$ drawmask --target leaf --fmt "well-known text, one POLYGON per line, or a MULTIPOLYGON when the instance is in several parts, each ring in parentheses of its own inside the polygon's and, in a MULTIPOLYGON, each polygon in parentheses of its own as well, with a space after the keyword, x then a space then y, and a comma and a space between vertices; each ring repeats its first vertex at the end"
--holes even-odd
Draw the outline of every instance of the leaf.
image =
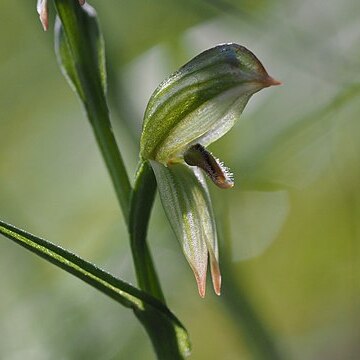
POLYGON ((82 8, 74 2, 71 7, 63 1, 55 1, 56 6, 60 17, 57 17, 55 28, 55 49, 62 68, 65 75, 74 89, 79 95, 82 101, 86 104, 93 101, 105 102, 106 82, 105 53, 104 44, 104 40, 100 31, 95 10, 90 5, 85 4, 82 8), (68 26, 62 26, 64 21, 68 26))
POLYGON ((236 44, 223 44, 205 51, 190 61, 167 79, 155 90, 149 102, 145 113, 140 152, 143 159, 151 159, 165 164, 177 158, 190 146, 197 143, 205 147, 221 137, 230 130, 240 115, 252 95, 265 87, 279 84, 279 82, 271 78, 255 55, 245 48, 236 44))
MULTIPOLYGON (((183 326, 164 304, 146 293, 115 277, 94 265, 84 260, 78 256, 52 243, 17 228, 0 220, 0 233, 11 240, 41 257, 53 264, 74 275, 110 297, 124 306, 133 309, 138 318, 142 321, 145 321, 145 326, 150 326, 146 321, 147 318, 152 318, 157 317, 160 324, 168 331, 174 331, 184 357, 188 354, 190 350, 187 332, 183 326)), ((155 329, 151 327, 152 337, 156 333, 155 329)), ((162 331, 158 327, 157 332, 162 331)))
POLYGON ((178 163, 167 167, 155 161, 150 161, 156 177, 160 196, 165 212, 176 235, 181 244, 183 252, 193 271, 197 282, 200 296, 204 297, 205 293, 207 266, 209 253, 210 259, 211 271, 214 289, 217 294, 220 295, 221 278, 218 260, 218 249, 216 227, 210 199, 204 177, 199 169, 178 163))
POLYGON ((55 6, 58 13, 58 17, 55 28, 55 48, 59 64, 63 73, 73 89, 79 96, 95 134, 98 143, 114 185, 118 199, 127 220, 129 214, 131 187, 121 155, 117 146, 110 121, 108 108, 106 100, 106 75, 104 42, 98 24, 95 10, 87 4, 81 7, 77 1, 69 0, 55 0, 55 6))

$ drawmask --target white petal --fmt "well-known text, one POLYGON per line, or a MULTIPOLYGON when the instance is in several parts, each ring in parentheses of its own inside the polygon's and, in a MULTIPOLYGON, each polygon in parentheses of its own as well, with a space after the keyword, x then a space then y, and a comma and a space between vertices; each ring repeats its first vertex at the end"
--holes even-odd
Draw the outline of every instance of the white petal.
POLYGON ((155 161, 151 161, 152 166, 157 180, 160 196, 165 212, 174 231, 182 247, 185 256, 194 273, 197 283, 200 296, 204 297, 205 293, 208 253, 210 256, 210 262, 215 293, 220 294, 221 278, 218 262, 218 252, 216 228, 210 198, 207 189, 204 177, 199 169, 190 167, 184 164, 174 164, 167 167, 155 161))

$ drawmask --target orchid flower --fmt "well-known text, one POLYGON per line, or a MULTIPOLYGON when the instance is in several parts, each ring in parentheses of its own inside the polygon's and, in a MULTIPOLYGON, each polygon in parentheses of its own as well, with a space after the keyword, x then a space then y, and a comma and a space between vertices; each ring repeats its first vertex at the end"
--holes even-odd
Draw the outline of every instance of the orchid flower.
MULTIPOLYGON (((48 29, 49 23, 48 18, 49 14, 48 9, 48 0, 38 0, 37 3, 37 11, 39 15, 40 20, 42 24, 44 31, 47 31, 48 29)), ((87 0, 78 0, 80 5, 84 5, 86 1, 87 0)))
POLYGON ((220 296, 221 286, 217 234, 215 221, 208 189, 203 174, 207 175, 214 184, 223 189, 231 188, 234 184, 231 172, 205 148, 221 137, 233 127, 252 95, 262 89, 280 83, 269 75, 254 54, 242 46, 232 43, 220 45, 205 51, 191 60, 158 86, 150 98, 145 114, 140 145, 140 156, 142 161, 149 161, 154 171, 162 204, 171 226, 182 247, 185 256, 195 276, 200 296, 205 297, 207 266, 209 257, 214 292, 220 296))

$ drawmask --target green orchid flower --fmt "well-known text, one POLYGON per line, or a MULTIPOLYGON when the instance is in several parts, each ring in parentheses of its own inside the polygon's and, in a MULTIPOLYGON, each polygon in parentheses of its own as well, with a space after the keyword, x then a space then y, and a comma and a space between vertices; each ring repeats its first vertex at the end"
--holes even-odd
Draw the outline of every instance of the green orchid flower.
POLYGON ((242 46, 232 43, 220 45, 205 51, 191 60, 158 86, 150 98, 145 114, 140 146, 140 156, 142 161, 149 161, 155 174, 163 207, 187 260, 195 275, 200 296, 205 297, 207 266, 209 257, 213 286, 216 294, 220 295, 221 283, 216 226, 209 194, 203 173, 207 175, 214 184, 221 188, 231 188, 234 184, 231 172, 205 148, 221 137, 231 129, 239 118, 245 106, 253 94, 266 87, 281 84, 269 75, 254 54, 242 46))

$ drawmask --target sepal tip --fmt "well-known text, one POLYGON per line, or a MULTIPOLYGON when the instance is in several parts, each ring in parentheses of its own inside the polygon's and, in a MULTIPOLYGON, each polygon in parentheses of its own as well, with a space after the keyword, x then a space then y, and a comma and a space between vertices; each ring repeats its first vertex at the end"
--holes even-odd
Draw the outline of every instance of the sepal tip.
POLYGON ((269 76, 266 81, 267 86, 276 86, 283 85, 283 83, 281 81, 277 80, 274 78, 270 76, 269 76))
POLYGON ((48 16, 49 18, 48 5, 47 0, 38 0, 37 5, 37 11, 39 15, 40 20, 43 27, 44 31, 47 31, 49 26, 48 16))
POLYGON ((211 259, 211 255, 210 258, 211 275, 214 290, 216 294, 216 295, 220 296, 221 294, 221 280, 222 280, 219 266, 218 262, 216 258, 211 259))
POLYGON ((205 276, 200 276, 194 271, 195 278, 197 283, 198 291, 201 298, 205 298, 206 290, 206 274, 205 272, 205 276))

